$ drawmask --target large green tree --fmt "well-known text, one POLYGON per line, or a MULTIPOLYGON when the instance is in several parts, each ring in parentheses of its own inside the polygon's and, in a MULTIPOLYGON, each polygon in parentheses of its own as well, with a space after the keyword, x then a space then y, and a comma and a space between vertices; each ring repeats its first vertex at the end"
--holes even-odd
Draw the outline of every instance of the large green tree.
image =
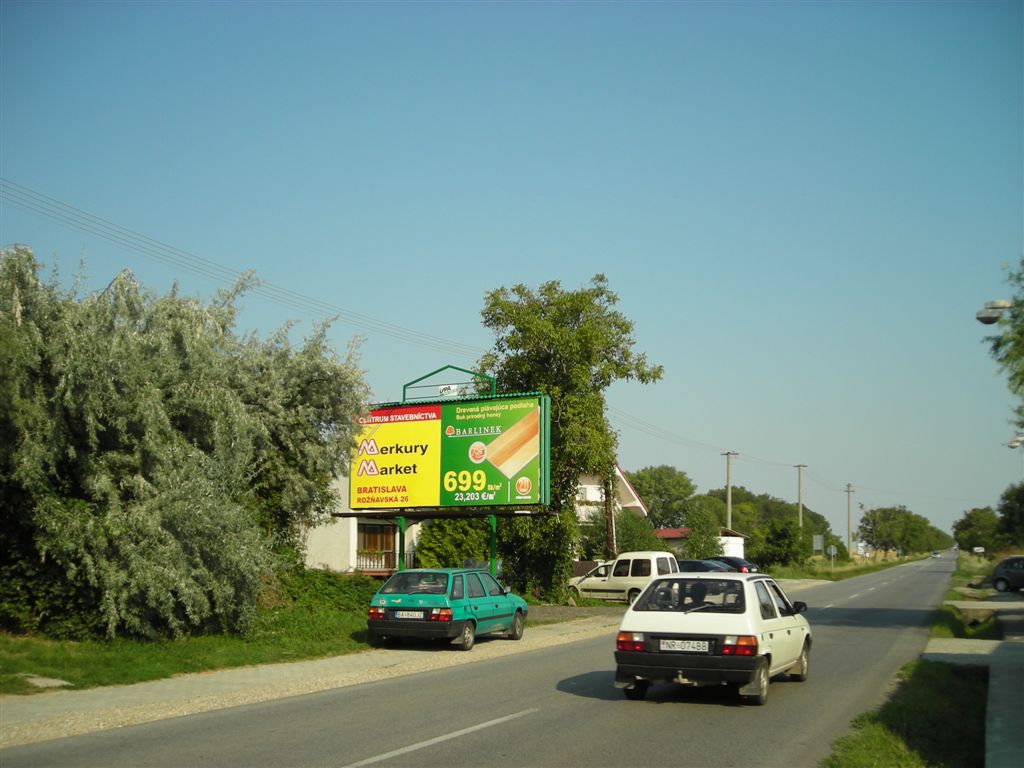
POLYGON ((430 568, 463 567, 470 561, 486 561, 489 557, 490 532, 488 522, 482 518, 463 519, 451 518, 438 518, 428 521, 419 535, 416 548, 417 566, 430 568))
POLYGON ((950 535, 937 529, 924 517, 912 512, 901 505, 896 507, 872 508, 864 511, 858 528, 859 538, 877 553, 891 552, 901 554, 914 554, 948 547, 953 543, 950 535))
POLYGON ((614 554, 630 551, 638 551, 661 550, 665 548, 662 542, 657 537, 648 519, 637 515, 628 510, 619 510, 615 515, 617 549, 620 551, 614 554))
POLYGON ((991 354, 1007 377, 1009 389, 1017 398, 1019 402, 1015 410, 1016 426, 1024 430, 1024 256, 1021 256, 1016 269, 1009 270, 1007 281, 1013 289, 1013 296, 1010 307, 1002 314, 998 321, 999 333, 987 338, 991 354))
POLYGON ((286 329, 265 342, 235 336, 236 299, 255 283, 249 277, 208 304, 170 292, 160 297, 140 287, 129 273, 121 272, 102 293, 86 296, 39 278, 39 265, 28 248, 18 247, 0 253, 0 507, 0 540, 5 556, 0 575, 0 623, 7 628, 73 635, 96 632, 142 636, 244 629, 274 561, 272 553, 299 549, 302 529, 322 518, 333 503, 332 477, 345 469, 355 429, 354 417, 363 410, 369 392, 353 359, 338 360, 328 348, 322 326, 297 350, 288 342, 286 329))
POLYGON ((953 536, 960 549, 969 552, 978 547, 982 547, 987 553, 992 554, 999 550, 1005 544, 1005 539, 999 529, 999 518, 994 510, 988 507, 970 509, 958 520, 953 523, 953 536))
POLYGON ((1024 546, 1024 483, 1018 483, 1010 486, 1001 495, 997 510, 999 514, 999 530, 1007 543, 1020 547, 1024 546))
POLYGON ((697 489, 686 473, 668 465, 644 467, 634 472, 626 472, 627 477, 647 507, 652 525, 656 528, 670 528, 683 526, 688 503, 697 489))
POLYGON ((565 290, 557 280, 543 283, 535 290, 521 284, 488 292, 482 312, 483 324, 495 334, 494 347, 481 359, 480 370, 496 378, 500 393, 540 391, 550 396, 552 405, 551 460, 551 517, 505 519, 499 530, 499 545, 507 577, 520 589, 542 596, 557 596, 569 576, 579 539, 575 503, 580 476, 589 473, 611 483, 616 459, 617 438, 606 417, 605 391, 617 380, 634 379, 648 384, 661 378, 662 367, 649 364, 645 355, 634 352, 633 323, 614 307, 619 300, 603 274, 594 275, 589 285, 578 290, 565 290))
POLYGON ((721 529, 716 514, 706 505, 702 504, 693 506, 687 510, 683 523, 690 530, 683 546, 683 551, 686 559, 707 559, 724 554, 720 537, 721 529))

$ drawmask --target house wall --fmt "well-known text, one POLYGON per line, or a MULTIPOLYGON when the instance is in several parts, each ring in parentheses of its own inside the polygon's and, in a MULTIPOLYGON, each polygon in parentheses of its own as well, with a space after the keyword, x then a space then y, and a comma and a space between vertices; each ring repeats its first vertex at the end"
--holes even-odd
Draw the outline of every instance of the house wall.
POLYGON ((718 538, 722 545, 723 551, 723 555, 727 556, 745 558, 745 540, 740 537, 733 537, 723 536, 718 538))
MULTIPOLYGON (((357 560, 358 536, 358 526, 360 522, 378 524, 386 522, 375 518, 342 517, 333 519, 305 531, 305 563, 307 567, 349 573, 354 571, 357 560)), ((341 511, 351 512, 348 502, 349 494, 349 482, 347 476, 336 479, 336 489, 339 495, 341 511)), ((405 537, 405 551, 410 553, 418 540, 422 524, 410 522, 407 526, 405 537)))

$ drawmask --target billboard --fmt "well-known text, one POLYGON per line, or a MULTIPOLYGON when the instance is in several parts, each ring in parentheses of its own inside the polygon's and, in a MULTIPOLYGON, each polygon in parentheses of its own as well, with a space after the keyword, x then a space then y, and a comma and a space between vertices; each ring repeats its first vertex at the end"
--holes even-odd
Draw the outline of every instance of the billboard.
POLYGON ((549 503, 549 398, 544 395, 511 395, 499 397, 438 402, 392 404, 375 407, 359 420, 363 428, 357 438, 351 469, 349 507, 354 510, 365 509, 452 508, 545 505, 549 503))

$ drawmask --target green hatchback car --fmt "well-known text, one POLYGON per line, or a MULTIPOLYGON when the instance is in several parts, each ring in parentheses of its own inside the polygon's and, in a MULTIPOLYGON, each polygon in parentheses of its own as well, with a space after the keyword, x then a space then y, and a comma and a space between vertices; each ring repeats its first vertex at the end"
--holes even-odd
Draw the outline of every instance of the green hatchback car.
POLYGON ((466 651, 472 648, 478 635, 502 633, 511 640, 522 639, 528 607, 525 601, 502 585, 487 572, 474 569, 415 569, 396 572, 382 585, 371 599, 367 621, 371 645, 380 645, 392 639, 406 638, 429 639, 449 639, 466 651))

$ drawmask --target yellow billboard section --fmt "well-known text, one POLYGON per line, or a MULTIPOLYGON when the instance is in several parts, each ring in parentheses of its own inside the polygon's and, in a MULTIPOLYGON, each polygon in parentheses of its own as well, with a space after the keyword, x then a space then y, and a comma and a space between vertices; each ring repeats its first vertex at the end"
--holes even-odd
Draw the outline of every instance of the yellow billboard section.
POLYGON ((364 429, 357 439, 357 447, 351 470, 350 497, 352 508, 435 507, 440 501, 438 480, 441 464, 441 413, 438 405, 424 405, 376 412, 363 419, 364 429))

